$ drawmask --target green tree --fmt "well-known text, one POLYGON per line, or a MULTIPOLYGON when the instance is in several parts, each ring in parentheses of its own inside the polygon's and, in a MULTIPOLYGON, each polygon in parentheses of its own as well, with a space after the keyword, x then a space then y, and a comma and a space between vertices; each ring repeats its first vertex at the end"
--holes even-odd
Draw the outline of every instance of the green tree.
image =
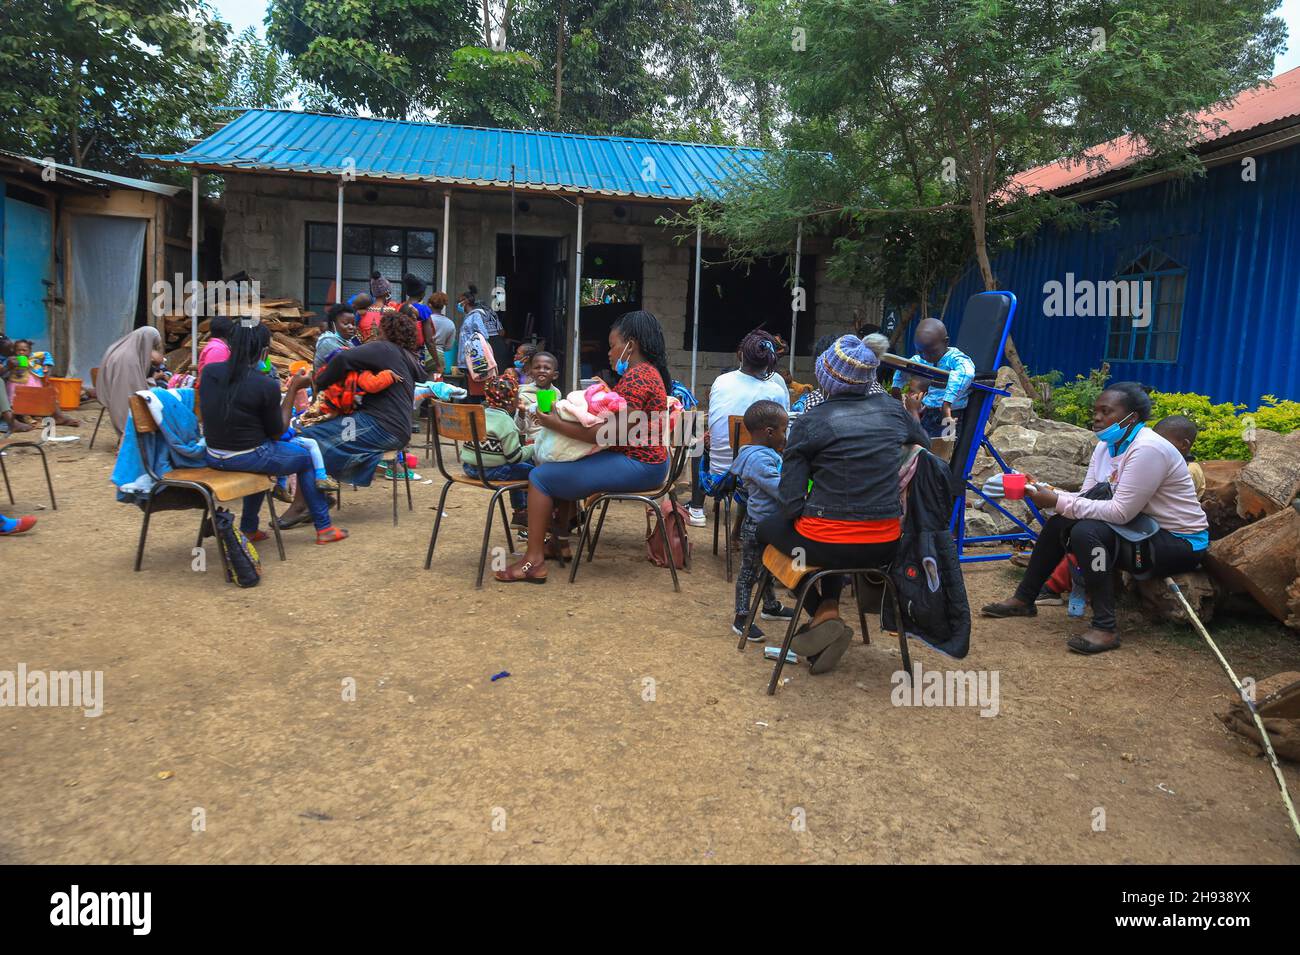
POLYGON ((482 35, 478 7, 466 0, 272 0, 268 8, 268 39, 290 56, 299 74, 331 95, 341 109, 397 118, 423 118, 431 115, 456 50, 474 43, 482 35))
POLYGON ((148 171, 136 152, 177 149, 208 122, 216 93, 211 82, 229 28, 213 17, 208 7, 179 0, 7 0, 0 8, 0 135, 8 147, 38 157, 114 172, 141 175, 148 171))
POLYGON ((508 51, 500 52, 481 47, 464 47, 453 53, 452 62, 439 93, 439 119, 444 122, 500 128, 524 128, 533 126, 543 113, 549 93, 541 81, 539 64, 528 53, 508 51))
POLYGON ((246 108, 287 109, 303 106, 312 110, 328 106, 328 97, 301 77, 289 58, 260 36, 255 28, 249 26, 229 43, 222 65, 222 73, 218 80, 218 98, 221 105, 246 108))
MULTIPOLYGON (((850 179, 848 217, 912 214, 919 210, 941 215, 965 207, 974 262, 987 289, 997 287, 990 256, 991 240, 1007 241, 1061 208, 1049 199, 1027 197, 1013 188, 1014 173, 1037 162, 1064 156, 1085 161, 1089 146, 1128 133, 1141 151, 1191 170, 1189 147, 1204 129, 1193 114, 1257 84, 1266 77, 1285 34, 1272 0, 1234 0, 1232 4, 1193 0, 808 0, 757 0, 742 26, 733 61, 772 82, 785 145, 829 152, 833 178, 850 179), (885 176, 937 184, 941 202, 924 199, 927 190, 876 190, 863 158, 871 158, 885 176), (1027 206, 1008 221, 1008 209, 1027 206)), ((784 208, 769 205, 769 211, 787 222, 817 212, 806 199, 784 208)), ((1007 354, 1027 389, 1032 387, 1011 344, 1007 354)), ((795 184, 787 191, 793 197, 818 195, 795 184)), ((743 181, 736 191, 772 188, 743 181)))

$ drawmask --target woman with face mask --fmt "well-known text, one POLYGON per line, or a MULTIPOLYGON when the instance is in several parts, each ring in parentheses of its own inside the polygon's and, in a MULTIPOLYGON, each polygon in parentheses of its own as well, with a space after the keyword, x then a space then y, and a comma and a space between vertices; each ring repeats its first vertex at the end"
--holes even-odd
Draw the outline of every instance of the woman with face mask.
POLYGON ((1057 513, 1046 521, 1033 550, 1025 576, 1011 599, 985 606, 982 612, 990 617, 1037 616, 1035 601, 1048 577, 1068 551, 1074 555, 1082 572, 1093 615, 1091 629, 1066 641, 1072 651, 1091 655, 1117 648, 1121 642, 1115 616, 1114 571, 1134 571, 1139 560, 1142 573, 1158 578, 1192 570, 1199 564, 1209 544, 1208 523, 1183 456, 1178 449, 1144 425, 1151 412, 1151 399, 1138 383, 1122 382, 1110 385, 1094 402, 1092 429, 1099 439, 1080 492, 1070 493, 1039 484, 1025 494, 1040 508, 1054 508, 1057 513))
POLYGON ((569 557, 567 535, 574 502, 599 492, 635 492, 662 485, 669 471, 667 437, 660 432, 672 379, 666 363, 666 348, 661 325, 650 312, 636 310, 620 317, 609 331, 609 361, 621 377, 616 390, 626 401, 627 417, 621 415, 611 444, 605 421, 589 426, 563 419, 557 412, 533 412, 534 423, 576 440, 603 445, 600 450, 577 461, 544 463, 530 471, 528 495, 528 547, 523 559, 494 574, 498 582, 546 583, 546 557, 569 557), (553 510, 558 514, 551 541, 546 540, 553 510))
MULTIPOLYGON (((470 284, 460 296, 457 306, 458 313, 465 315, 460 330, 460 340, 458 364, 463 368, 468 367, 469 362, 468 349, 479 335, 491 345, 493 337, 502 336, 502 326, 499 318, 495 312, 477 301, 478 291, 476 285, 470 284)), ((484 382, 470 376, 467 386, 471 403, 482 403, 484 382)))

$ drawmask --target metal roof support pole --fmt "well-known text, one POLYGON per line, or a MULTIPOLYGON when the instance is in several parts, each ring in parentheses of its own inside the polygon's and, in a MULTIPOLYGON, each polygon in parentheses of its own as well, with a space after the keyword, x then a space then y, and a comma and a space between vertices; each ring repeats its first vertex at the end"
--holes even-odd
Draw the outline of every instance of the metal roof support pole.
POLYGON ((337 211, 336 247, 335 303, 344 301, 342 285, 343 242, 344 222, 344 180, 341 178, 338 186, 337 211))
POLYGON ((574 331, 572 365, 573 374, 571 386, 575 389, 579 387, 580 379, 580 347, 581 343, 580 312, 583 249, 582 242, 584 199, 580 195, 577 199, 577 230, 576 234, 573 306, 573 325, 574 331))
POLYGON ((442 246, 441 253, 441 290, 450 297, 451 289, 448 270, 449 260, 450 213, 451 205, 451 191, 447 189, 444 193, 443 226, 441 241, 442 246))
POLYGON ((796 245, 794 267, 794 282, 792 292, 792 323, 791 330, 789 368, 790 377, 793 379, 795 368, 795 345, 798 313, 801 309, 802 302, 799 294, 802 240, 802 221, 797 222, 796 245))
POLYGON ((200 187, 200 176, 197 170, 192 169, 191 182, 191 211, 192 215, 191 230, 191 277, 192 281, 190 301, 191 335, 191 364, 197 370, 198 362, 199 321, 198 317, 200 289, 199 273, 200 187))
POLYGON ((690 389, 692 395, 697 395, 697 369, 698 339, 700 323, 700 291, 702 247, 702 226, 697 223, 697 228, 694 275, 693 326, 690 389))

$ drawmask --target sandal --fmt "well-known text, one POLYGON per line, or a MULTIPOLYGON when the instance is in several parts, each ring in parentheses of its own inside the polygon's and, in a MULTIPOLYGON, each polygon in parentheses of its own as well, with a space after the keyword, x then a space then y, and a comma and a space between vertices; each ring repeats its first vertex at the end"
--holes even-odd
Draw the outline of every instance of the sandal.
POLYGON ((1015 605, 1004 602, 999 602, 986 605, 980 610, 983 616, 998 618, 1021 617, 1037 617, 1037 612, 1036 606, 1032 604, 1024 606, 1015 605))
POLYGON ((339 542, 345 539, 349 536, 347 530, 330 527, 317 532, 316 543, 320 545, 339 542))
POLYGON ((281 530, 287 530, 311 522, 312 518, 310 512, 305 511, 301 514, 292 518, 281 517, 277 519, 277 524, 281 530))
POLYGON ((572 559, 572 553, 568 538, 558 539, 554 537, 548 537, 544 543, 544 556, 548 559, 554 559, 559 561, 563 564, 572 559))
MULTIPOLYGON (((506 583, 523 582, 533 584, 545 584, 548 578, 546 574, 537 575, 532 572, 540 566, 526 560, 518 564, 508 567, 504 570, 495 572, 494 577, 497 581, 506 583)), ((544 563, 539 568, 544 570, 544 563)))
POLYGON ((1067 647, 1074 652, 1086 655, 1093 655, 1120 648, 1121 640, 1117 634, 1110 643, 1100 644, 1086 640, 1080 635, 1074 635, 1067 640, 1067 647))

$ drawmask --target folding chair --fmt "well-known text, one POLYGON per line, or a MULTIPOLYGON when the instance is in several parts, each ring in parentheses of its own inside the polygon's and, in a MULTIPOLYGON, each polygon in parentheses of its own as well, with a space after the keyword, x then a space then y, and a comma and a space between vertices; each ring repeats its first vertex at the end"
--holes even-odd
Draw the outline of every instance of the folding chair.
MULTIPOLYGON (((97 417, 92 437, 89 443, 89 448, 93 450, 96 438, 102 421, 107 409, 103 401, 99 396, 98 391, 98 377, 99 367, 93 367, 90 371, 92 383, 92 387, 96 390, 96 400, 100 405, 100 410, 97 417)), ((120 435, 117 442, 120 446, 120 435)))
MULTIPOLYGON (((22 386, 16 388, 12 404, 13 414, 43 418, 52 418, 57 409, 55 389, 49 386, 37 387, 22 386)), ((12 506, 15 502, 4 460, 6 452, 14 448, 33 448, 40 454, 47 484, 52 510, 58 510, 44 447, 45 439, 42 431, 42 437, 39 441, 23 440, 7 440, 0 443, 0 472, 3 476, 9 500, 12 506)))
MULTIPOLYGON (((660 503, 666 497, 677 506, 675 487, 690 455, 691 445, 690 441, 683 441, 678 445, 669 447, 669 467, 666 479, 658 488, 635 493, 621 492, 602 493, 592 499, 583 516, 581 532, 570 570, 570 584, 574 583, 586 542, 590 539, 586 557, 587 562, 591 562, 598 543, 609 504, 613 501, 635 501, 644 504, 655 516, 658 531, 663 542, 675 591, 680 593, 680 586, 660 503), (591 520, 597 508, 601 510, 594 535, 591 531, 591 520)), ((695 434, 694 421, 699 411, 682 411, 681 434, 689 436, 695 434)), ((683 570, 689 566, 688 554, 683 554, 683 570)))
MULTIPOLYGON (((271 492, 275 483, 274 477, 262 474, 204 468, 173 469, 162 477, 152 470, 150 450, 153 441, 161 439, 158 434, 159 429, 144 398, 133 394, 130 398, 131 416, 143 469, 155 482, 145 507, 134 570, 140 571, 151 516, 161 492, 169 488, 191 491, 202 498, 204 514, 194 546, 201 547, 205 528, 210 526, 215 534, 217 504, 240 500, 250 494, 265 492, 273 532, 280 560, 286 559, 271 492)), ((217 548, 226 577, 231 574, 225 552, 218 541, 217 548)))
MULTIPOLYGON (((731 537, 732 530, 731 509, 734 492, 722 495, 714 495, 713 517, 714 521, 713 544, 713 554, 717 556, 719 539, 719 525, 721 522, 724 535, 726 571, 726 580, 729 584, 732 580, 732 560, 731 537), (724 518, 722 522, 718 521, 720 508, 723 512, 724 518)), ((744 415, 730 415, 728 419, 728 428, 733 459, 743 446, 752 443, 752 438, 744 424, 744 415)), ((744 504, 737 503, 743 508, 744 504)))
MULTIPOLYGON (((763 568, 755 587, 748 618, 742 628, 737 650, 743 652, 748 641, 746 636, 753 625, 762 602, 762 594, 768 582, 774 578, 796 595, 796 602, 767 690, 767 695, 774 695, 809 593, 820 579, 834 574, 852 576, 863 643, 870 644, 865 605, 868 585, 882 589, 882 608, 884 599, 891 600, 895 621, 903 620, 897 592, 886 568, 874 567, 826 569, 811 566, 797 567, 792 557, 769 544, 763 552, 763 568)), ((901 629, 898 635, 903 666, 910 682, 912 672, 906 634, 901 629)))
POLYGON ((505 533, 507 555, 513 551, 513 540, 503 495, 510 491, 528 487, 528 480, 494 481, 481 477, 487 470, 483 464, 479 439, 487 434, 485 410, 481 404, 454 404, 433 400, 431 404, 430 419, 434 437, 433 447, 437 468, 445 481, 436 508, 436 513, 424 567, 430 569, 447 495, 453 484, 475 487, 492 492, 486 514, 475 588, 482 588, 494 511, 499 507, 505 533), (479 477, 471 478, 462 471, 454 473, 448 471, 443 457, 442 438, 470 444, 473 448, 479 477))

